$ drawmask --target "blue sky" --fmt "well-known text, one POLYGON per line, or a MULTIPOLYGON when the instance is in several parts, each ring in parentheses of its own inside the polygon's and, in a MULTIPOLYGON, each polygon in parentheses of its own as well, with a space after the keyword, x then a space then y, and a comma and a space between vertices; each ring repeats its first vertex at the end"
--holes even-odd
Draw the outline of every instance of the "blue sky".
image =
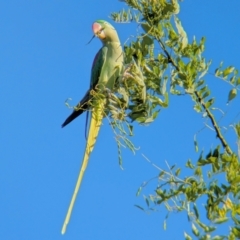
MULTIPOLYGON (((75 184, 85 146, 84 132, 85 116, 81 117, 62 130, 60 126, 71 111, 63 104, 65 100, 71 96, 73 104, 77 103, 85 93, 89 85, 90 71, 93 58, 101 45, 99 39, 94 39, 91 44, 86 45, 92 36, 91 26, 94 20, 101 19, 109 20, 117 29, 122 42, 126 41, 130 35, 136 35, 136 24, 115 24, 108 17, 111 12, 121 10, 126 4, 116 1, 98 1, 88 0, 84 5, 81 1, 45 0, 38 1, 22 0, 2 1, 0 3, 0 104, 1 108, 0 157, 0 239, 10 240, 21 239, 47 240, 58 239, 115 239, 119 240, 146 239, 183 239, 183 230, 189 231, 189 225, 184 214, 172 214, 168 222, 167 231, 163 231, 163 221, 167 213, 160 207, 158 212, 147 214, 136 208, 134 204, 146 206, 142 196, 136 197, 137 188, 145 181, 157 175, 159 171, 142 158, 142 153, 160 167, 166 169, 165 159, 171 165, 184 166, 188 158, 195 160, 199 157, 193 147, 193 135, 203 127, 203 118, 192 110, 193 102, 187 97, 171 97, 169 108, 162 110, 157 120, 148 127, 136 127, 133 142, 141 149, 134 155, 128 150, 123 150, 123 170, 119 169, 116 144, 112 132, 106 120, 101 130, 80 190, 66 234, 62 236, 60 232, 75 184)), ((193 35, 199 40, 202 36, 206 36, 206 59, 213 60, 211 72, 224 60, 225 66, 232 65, 240 68, 240 30, 238 22, 240 7, 240 0, 224 1, 195 0, 182 2, 179 16, 191 42, 193 35)), ((217 99, 216 104, 228 113, 221 123, 225 126, 240 119, 235 117, 239 111, 239 97, 227 107, 227 97, 230 86, 208 74, 207 79, 213 94, 217 99)), ((205 130, 198 136, 200 149, 208 150, 208 146, 218 143, 213 132, 205 130)), ((143 191, 146 195, 153 192, 158 182, 153 182, 143 191)), ((224 133, 229 140, 234 141, 232 129, 224 133)))

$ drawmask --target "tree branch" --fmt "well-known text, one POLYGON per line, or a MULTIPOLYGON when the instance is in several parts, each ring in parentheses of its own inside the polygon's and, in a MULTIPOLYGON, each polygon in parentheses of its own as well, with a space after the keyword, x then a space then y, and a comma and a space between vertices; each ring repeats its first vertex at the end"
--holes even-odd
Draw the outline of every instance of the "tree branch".
POLYGON ((233 153, 231 149, 224 138, 218 126, 217 122, 216 122, 214 117, 210 111, 206 106, 204 102, 199 95, 197 91, 194 92, 194 93, 197 98, 199 102, 202 106, 206 112, 213 126, 222 145, 226 150, 228 154, 232 155, 232 153, 233 153))
POLYGON ((159 43, 166 56, 168 60, 168 63, 172 64, 172 67, 173 65, 178 72, 179 72, 179 70, 178 66, 177 66, 172 58, 166 49, 161 39, 157 37, 156 38, 156 39, 159 43))
MULTIPOLYGON (((231 149, 227 143, 221 132, 219 127, 218 126, 217 122, 216 122, 214 117, 210 111, 206 106, 204 102, 201 98, 197 91, 194 91, 195 96, 197 97, 198 101, 206 112, 213 126, 222 145, 229 155, 233 155, 231 154, 233 153, 231 149)), ((179 68, 174 61, 166 49, 163 42, 162 41, 159 37, 155 37, 156 39, 159 43, 168 60, 168 64, 169 62, 179 73, 180 69, 179 68)))

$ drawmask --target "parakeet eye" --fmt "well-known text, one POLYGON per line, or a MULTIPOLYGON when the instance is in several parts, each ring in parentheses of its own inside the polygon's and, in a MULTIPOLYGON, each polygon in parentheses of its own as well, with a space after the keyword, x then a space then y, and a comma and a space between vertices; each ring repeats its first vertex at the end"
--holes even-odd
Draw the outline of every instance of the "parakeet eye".
POLYGON ((104 28, 101 28, 97 33, 98 36, 101 35, 104 30, 104 28))
POLYGON ((104 28, 101 28, 96 34, 96 35, 99 39, 103 39, 102 40, 106 38, 105 31, 104 33, 104 28))

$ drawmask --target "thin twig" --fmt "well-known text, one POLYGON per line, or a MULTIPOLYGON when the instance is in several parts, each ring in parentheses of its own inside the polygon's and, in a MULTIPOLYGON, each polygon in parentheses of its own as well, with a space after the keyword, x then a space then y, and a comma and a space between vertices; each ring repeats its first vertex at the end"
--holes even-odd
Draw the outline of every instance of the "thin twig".
POLYGON ((213 126, 222 145, 226 150, 228 154, 232 155, 232 153, 233 153, 231 149, 228 145, 220 130, 220 129, 217 124, 217 122, 216 122, 214 117, 210 111, 206 106, 204 102, 199 95, 197 91, 194 92, 194 93, 198 100, 198 101, 202 106, 206 112, 213 126))

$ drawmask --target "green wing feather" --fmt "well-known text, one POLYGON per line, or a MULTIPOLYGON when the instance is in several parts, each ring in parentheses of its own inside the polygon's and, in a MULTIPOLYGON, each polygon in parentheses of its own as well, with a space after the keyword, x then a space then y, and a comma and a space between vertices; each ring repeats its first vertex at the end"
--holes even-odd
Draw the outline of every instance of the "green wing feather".
MULTIPOLYGON (((91 74, 90 86, 90 90, 95 89, 95 87, 97 84, 98 83, 102 68, 104 62, 106 58, 107 48, 103 46, 98 52, 95 57, 92 65, 91 74)), ((85 136, 87 140, 88 125, 89 111, 87 111, 86 117, 85 132, 85 136)))
POLYGON ((95 57, 93 61, 91 72, 90 87, 90 89, 93 89, 98 82, 101 74, 101 71, 103 68, 104 63, 106 59, 107 53, 107 47, 103 46, 98 52, 95 57))

